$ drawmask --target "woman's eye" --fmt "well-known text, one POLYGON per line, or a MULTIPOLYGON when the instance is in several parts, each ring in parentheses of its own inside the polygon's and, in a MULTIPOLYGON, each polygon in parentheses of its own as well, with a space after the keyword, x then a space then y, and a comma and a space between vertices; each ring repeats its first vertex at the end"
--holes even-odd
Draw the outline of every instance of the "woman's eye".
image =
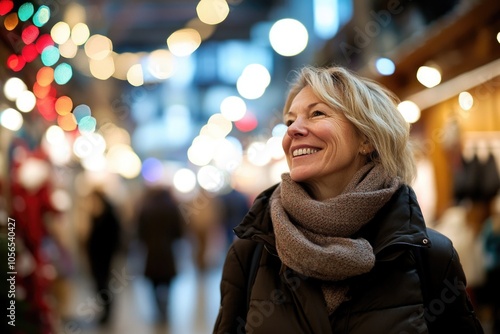
POLYGON ((321 116, 325 115, 325 113, 321 111, 313 111, 311 115, 314 117, 317 116, 321 116))
POLYGON ((293 120, 287 120, 285 123, 285 124, 287 127, 291 125, 293 122, 293 120))

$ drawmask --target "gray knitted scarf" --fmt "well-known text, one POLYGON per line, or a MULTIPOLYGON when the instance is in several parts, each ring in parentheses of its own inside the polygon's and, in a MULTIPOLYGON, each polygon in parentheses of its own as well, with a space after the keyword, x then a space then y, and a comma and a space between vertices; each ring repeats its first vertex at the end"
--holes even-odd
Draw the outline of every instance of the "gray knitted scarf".
POLYGON ((348 286, 341 281, 347 278, 369 272, 374 266, 375 258, 372 248, 368 241, 362 238, 354 239, 350 237, 370 220, 391 197, 400 185, 399 178, 388 177, 381 165, 369 163, 359 170, 341 194, 333 198, 322 201, 313 200, 302 186, 292 180, 288 172, 282 175, 282 181, 271 196, 271 216, 276 239, 277 254, 285 265, 303 275, 323 280, 322 289, 329 314, 333 313, 338 306, 347 299, 348 286))

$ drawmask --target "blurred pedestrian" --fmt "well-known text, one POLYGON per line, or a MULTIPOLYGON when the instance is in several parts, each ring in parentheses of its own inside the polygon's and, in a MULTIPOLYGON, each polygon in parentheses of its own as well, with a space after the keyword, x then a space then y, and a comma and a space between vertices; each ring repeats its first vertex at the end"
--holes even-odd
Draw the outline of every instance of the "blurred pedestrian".
POLYGON ((138 211, 138 235, 139 239, 143 244, 146 250, 146 258, 145 262, 144 275, 152 284, 158 309, 160 322, 167 322, 167 309, 168 293, 172 279, 176 276, 177 272, 173 247, 174 242, 183 236, 183 220, 176 200, 171 193, 169 189, 159 187, 147 189, 142 202, 138 211))
POLYGON ((113 302, 115 298, 109 285, 113 260, 119 249, 121 238, 122 227, 118 216, 113 205, 102 190, 95 189, 90 195, 90 229, 86 247, 90 268, 91 275, 100 300, 99 301, 103 308, 99 323, 104 324, 109 322, 113 302))
POLYGON ((235 235, 233 229, 239 224, 250 208, 250 204, 248 199, 246 195, 238 190, 233 188, 228 192, 223 194, 219 197, 221 201, 222 205, 222 215, 223 225, 226 231, 226 236, 228 245, 230 245, 234 239, 235 235))

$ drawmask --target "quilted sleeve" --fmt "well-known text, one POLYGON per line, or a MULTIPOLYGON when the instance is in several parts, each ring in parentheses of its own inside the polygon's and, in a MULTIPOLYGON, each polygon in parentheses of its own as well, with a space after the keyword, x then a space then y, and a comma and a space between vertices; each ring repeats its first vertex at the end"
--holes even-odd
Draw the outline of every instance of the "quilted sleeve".
POLYGON ((219 311, 214 327, 213 334, 219 333, 221 334, 232 333, 245 333, 245 328, 247 308, 247 281, 249 274, 249 268, 253 251, 255 247, 255 243, 251 241, 238 239, 233 243, 228 252, 224 263, 221 281, 220 285, 221 299, 219 311))

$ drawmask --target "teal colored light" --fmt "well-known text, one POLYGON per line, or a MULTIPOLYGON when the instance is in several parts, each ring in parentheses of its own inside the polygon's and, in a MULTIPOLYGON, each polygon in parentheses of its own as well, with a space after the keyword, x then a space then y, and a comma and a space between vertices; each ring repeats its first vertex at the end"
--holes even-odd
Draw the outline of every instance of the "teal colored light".
POLYGON ((41 59, 42 63, 46 66, 51 66, 55 64, 56 64, 60 57, 60 53, 58 48, 55 46, 47 46, 43 51, 41 55, 41 59))
POLYGON ((75 117, 77 123, 79 124, 83 118, 91 116, 91 110, 89 106, 84 104, 80 104, 74 108, 73 113, 75 117))
POLYGON ((69 64, 65 63, 60 63, 54 70, 54 79, 57 84, 62 85, 66 84, 72 77, 73 76, 73 72, 72 68, 69 64))
POLYGON ((81 133, 86 132, 94 132, 96 128, 96 120, 94 117, 90 116, 84 116, 78 123, 78 128, 81 133))
POLYGON ((20 21, 26 21, 33 15, 34 11, 34 6, 32 3, 28 2, 20 6, 19 10, 18 11, 18 16, 20 21))
POLYGON ((38 27, 42 27, 44 25, 49 21, 50 17, 50 8, 45 5, 41 5, 33 17, 33 21, 34 25, 38 27))

